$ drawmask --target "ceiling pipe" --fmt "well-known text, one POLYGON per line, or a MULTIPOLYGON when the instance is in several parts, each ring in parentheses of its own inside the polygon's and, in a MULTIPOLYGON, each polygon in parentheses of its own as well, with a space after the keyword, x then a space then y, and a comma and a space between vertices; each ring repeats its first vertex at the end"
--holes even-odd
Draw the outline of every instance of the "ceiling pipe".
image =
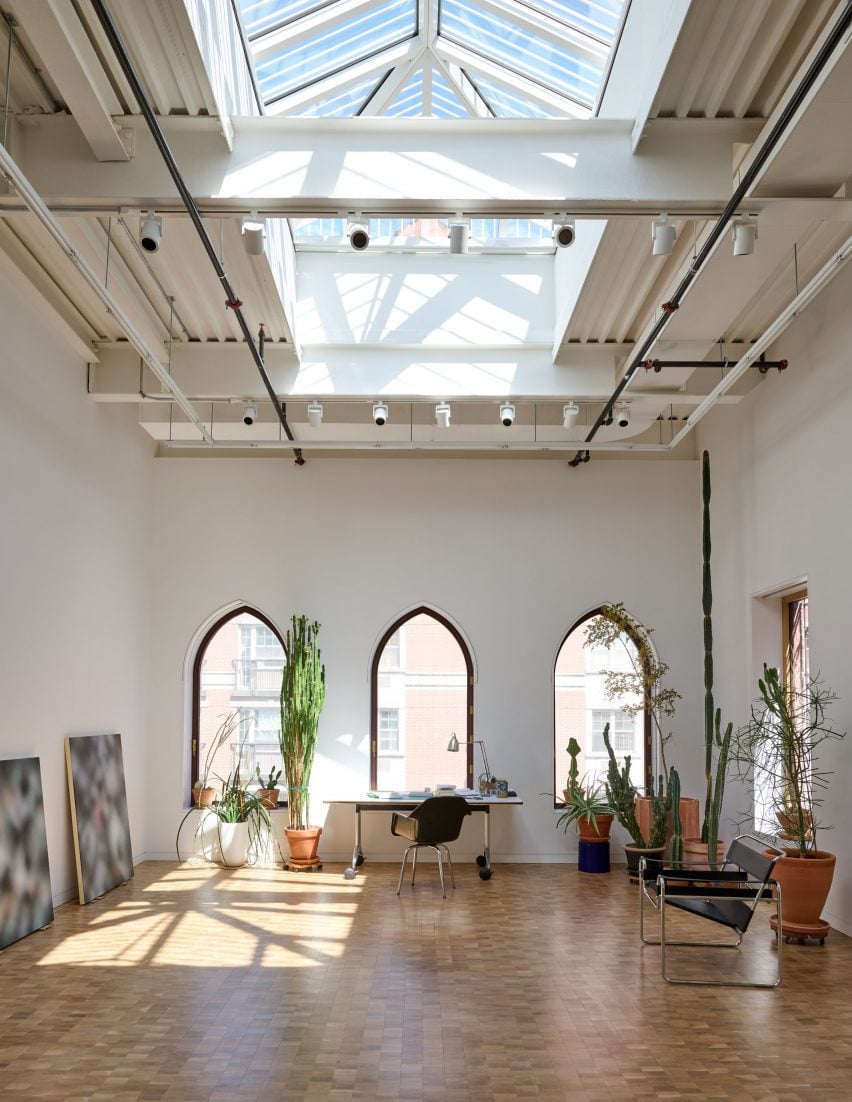
MULTIPOLYGON (((643 365, 650 351, 666 327, 672 315, 679 307, 686 292, 704 265, 752 186, 835 50, 842 41, 852 21, 852 3, 847 2, 843 10, 775 123, 766 139, 743 176, 700 250, 669 300, 662 305, 662 313, 629 365, 586 437, 586 444, 591 442, 599 430, 608 420, 616 403, 630 384, 637 370, 643 365)), ((576 468, 589 458, 581 449, 568 464, 576 468)))
MULTIPOLYGON (((644 362, 643 366, 646 371, 652 370, 656 373, 661 372, 663 368, 682 368, 701 369, 705 368, 724 369, 732 369, 739 366, 739 362, 695 360, 671 360, 649 359, 644 362)), ((762 358, 758 361, 750 363, 749 366, 758 369, 763 375, 771 369, 784 370, 788 367, 788 360, 768 361, 762 358)))
MULTIPOLYGON (((122 39, 103 0, 92 0, 93 7, 140 108, 149 129, 226 295, 226 306, 232 310, 284 431, 289 441, 295 440, 283 408, 279 402, 265 368, 262 355, 257 346, 242 310, 242 303, 233 288, 204 225, 198 208, 185 183, 155 114, 147 93, 137 73, 122 39)), ((293 450, 297 463, 303 462, 301 450, 295 445, 293 450)))
POLYGON ((159 360, 122 306, 102 283, 97 275, 77 250, 46 205, 4 147, 0 146, 0 167, 19 193, 31 211, 78 270, 106 308, 114 317, 144 361, 165 388, 173 395, 174 399, 208 445, 213 445, 213 437, 188 398, 170 376, 166 366, 159 360))

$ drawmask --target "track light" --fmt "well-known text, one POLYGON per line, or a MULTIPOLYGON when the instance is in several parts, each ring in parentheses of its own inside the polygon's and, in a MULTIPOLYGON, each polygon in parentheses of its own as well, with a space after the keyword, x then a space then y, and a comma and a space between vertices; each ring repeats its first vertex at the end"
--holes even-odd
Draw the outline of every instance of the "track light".
POLYGON ((566 429, 572 428, 576 422, 579 412, 579 407, 576 402, 571 401, 563 406, 563 424, 566 429))
POLYGON ((358 215, 350 215, 347 224, 347 234, 350 245, 355 251, 364 251, 368 246, 370 242, 369 224, 358 215))
POLYGON ((466 254, 468 250, 469 234, 470 227, 468 221, 464 219, 457 219, 449 222, 449 231, 450 253, 454 255, 459 255, 466 254))
POLYGON ((733 221, 733 256, 749 255, 753 253, 758 231, 756 216, 747 215, 733 221))
POLYGON ((377 402, 373 404, 372 410, 372 414, 375 424, 380 427, 384 425, 388 419, 389 413, 387 404, 382 402, 377 402))
POLYGON ((257 418, 257 409, 254 403, 246 402, 243 406, 243 420, 245 424, 250 426, 254 424, 257 418))
POLYGON ((439 402, 435 408, 435 417, 438 427, 445 429, 450 428, 451 412, 451 408, 448 402, 439 402))
POLYGON ((307 408, 308 419, 312 428, 319 428, 323 419, 323 407, 321 403, 317 402, 311 402, 307 408))
POLYGON ((616 407, 615 414, 617 424, 621 428, 625 428, 629 427, 630 421, 630 402, 622 402, 616 407))
POLYGON ((555 246, 559 248, 566 248, 570 246, 574 243, 575 237, 574 220, 570 219, 566 216, 552 222, 552 236, 555 246))
POLYGON ((514 405, 510 403, 505 403, 500 406, 500 420, 505 427, 511 427, 515 420, 516 413, 514 405))
POLYGON ((149 211, 140 224, 140 243, 143 249, 151 254, 159 251, 163 230, 162 218, 155 215, 153 211, 149 211))
POLYGON ((257 256, 264 255, 264 222, 255 214, 242 220, 242 234, 244 247, 248 255, 257 256))
POLYGON ((667 213, 652 221, 652 254, 658 256, 666 256, 672 253, 676 238, 676 227, 669 221, 667 213))

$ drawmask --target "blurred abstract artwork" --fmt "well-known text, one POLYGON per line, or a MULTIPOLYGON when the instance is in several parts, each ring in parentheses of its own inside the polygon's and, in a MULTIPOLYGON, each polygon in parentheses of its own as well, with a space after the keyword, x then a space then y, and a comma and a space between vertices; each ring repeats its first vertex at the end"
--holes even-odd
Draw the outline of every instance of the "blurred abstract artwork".
POLYGON ((54 919, 39 758, 0 759, 0 949, 51 923, 54 919))
POLYGON ((121 742, 120 734, 72 736, 66 738, 66 758, 78 879, 80 904, 91 901, 134 876, 121 742))

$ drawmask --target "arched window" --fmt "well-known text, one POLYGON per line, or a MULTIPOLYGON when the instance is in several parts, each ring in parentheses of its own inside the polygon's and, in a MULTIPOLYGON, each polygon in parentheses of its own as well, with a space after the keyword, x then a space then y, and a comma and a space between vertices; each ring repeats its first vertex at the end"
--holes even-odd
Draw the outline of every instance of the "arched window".
POLYGON ((418 792, 442 782, 471 787, 473 776, 473 670, 471 656, 459 632, 447 619, 422 606, 399 620, 386 631, 376 650, 371 670, 371 788, 418 792), (446 751, 451 734, 455 733, 462 748, 457 754, 446 751))
POLYGON ((235 768, 240 752, 243 775, 247 780, 258 766, 266 775, 272 767, 282 768, 279 742, 280 720, 280 692, 285 653, 282 639, 274 625, 261 612, 243 605, 219 619, 207 632, 199 645, 193 668, 192 783, 196 781, 206 766, 213 777, 225 778, 235 768), (225 717, 237 713, 238 722, 233 738, 224 743, 208 761, 212 742, 225 717))
POLYGON ((582 749, 578 762, 580 775, 604 780, 609 760, 603 738, 604 727, 609 723, 611 744, 620 766, 628 753, 631 757, 631 778, 638 789, 647 788, 651 778, 651 719, 642 693, 611 696, 606 692, 606 673, 628 674, 643 673, 641 662, 642 650, 628 632, 622 632, 611 647, 587 645, 587 634, 601 615, 601 608, 587 614, 572 627, 561 644, 556 660, 554 678, 554 793, 557 802, 561 800, 570 764, 566 748, 571 737, 575 737, 582 749))

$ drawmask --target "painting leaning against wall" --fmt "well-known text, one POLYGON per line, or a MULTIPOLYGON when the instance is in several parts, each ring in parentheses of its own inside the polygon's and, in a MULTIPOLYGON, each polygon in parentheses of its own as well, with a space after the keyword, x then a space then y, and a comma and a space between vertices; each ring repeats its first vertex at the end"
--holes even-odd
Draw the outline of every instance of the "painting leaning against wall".
POLYGON ((51 923, 54 918, 50 878, 40 765, 38 757, 0 760, 0 949, 51 923))
POLYGON ((66 757, 80 904, 89 902, 134 876, 121 741, 120 734, 72 736, 66 738, 66 757))

